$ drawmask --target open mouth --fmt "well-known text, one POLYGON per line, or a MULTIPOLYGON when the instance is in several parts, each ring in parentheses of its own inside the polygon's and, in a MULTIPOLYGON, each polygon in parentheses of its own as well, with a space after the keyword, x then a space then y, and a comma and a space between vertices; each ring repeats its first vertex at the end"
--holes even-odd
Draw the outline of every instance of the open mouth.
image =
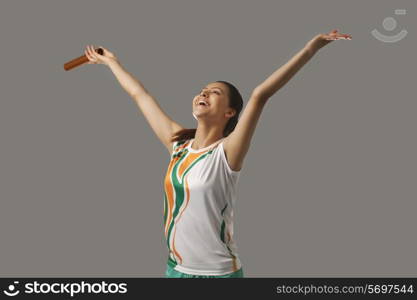
POLYGON ((197 103, 198 106, 209 106, 208 102, 207 102, 203 100, 199 100, 197 103))

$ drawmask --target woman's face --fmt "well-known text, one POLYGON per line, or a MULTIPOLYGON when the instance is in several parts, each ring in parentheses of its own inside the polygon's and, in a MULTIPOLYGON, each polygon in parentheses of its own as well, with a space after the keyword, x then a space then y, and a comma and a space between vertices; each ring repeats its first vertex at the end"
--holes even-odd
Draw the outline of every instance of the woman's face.
POLYGON ((225 84, 218 82, 213 82, 202 88, 197 95, 193 98, 193 113, 195 117, 199 118, 204 117, 208 117, 214 119, 220 118, 224 116, 224 114, 228 108, 228 92, 227 87, 225 84))

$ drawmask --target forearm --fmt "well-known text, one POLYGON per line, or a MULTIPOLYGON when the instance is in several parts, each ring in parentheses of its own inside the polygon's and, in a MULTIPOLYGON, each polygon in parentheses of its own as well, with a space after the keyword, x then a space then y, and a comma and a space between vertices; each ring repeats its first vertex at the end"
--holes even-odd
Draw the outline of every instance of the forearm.
POLYGON ((306 64, 317 51, 314 47, 310 47, 308 44, 296 54, 285 64, 279 68, 273 73, 253 91, 255 92, 256 94, 264 99, 268 99, 291 79, 298 71, 302 66, 306 64))
POLYGON ((108 64, 108 65, 120 84, 131 97, 143 94, 147 94, 148 92, 140 81, 134 77, 122 67, 118 60, 115 60, 108 64))

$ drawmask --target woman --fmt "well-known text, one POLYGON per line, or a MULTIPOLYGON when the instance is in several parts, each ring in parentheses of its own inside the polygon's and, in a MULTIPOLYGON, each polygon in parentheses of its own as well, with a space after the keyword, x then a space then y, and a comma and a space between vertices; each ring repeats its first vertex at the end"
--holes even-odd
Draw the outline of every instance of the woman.
POLYGON ((169 252, 165 277, 190 278, 221 278, 244 277, 241 262, 237 253, 237 247, 233 238, 233 209, 236 200, 237 186, 245 155, 248 151, 259 117, 268 99, 291 79, 300 68, 321 48, 334 40, 351 39, 350 35, 334 30, 327 34, 318 34, 311 40, 288 62, 277 70, 262 83, 254 89, 240 119, 239 115, 242 109, 243 101, 239 91, 231 83, 224 81, 217 81, 210 83, 195 96, 192 102, 193 115, 199 123, 196 129, 185 129, 165 114, 156 101, 140 82, 122 68, 115 55, 101 46, 104 51, 103 56, 97 53, 88 45, 85 52, 90 64, 98 63, 108 65, 121 85, 137 103, 154 132, 170 153, 171 158, 164 182, 164 230, 169 252))

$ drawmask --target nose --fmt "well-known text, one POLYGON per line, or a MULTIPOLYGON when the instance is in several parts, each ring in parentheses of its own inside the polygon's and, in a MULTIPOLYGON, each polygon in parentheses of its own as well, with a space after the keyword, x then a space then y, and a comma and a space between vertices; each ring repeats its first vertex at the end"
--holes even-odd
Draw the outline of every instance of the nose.
POLYGON ((201 96, 205 95, 203 96, 206 97, 207 95, 207 91, 202 91, 200 95, 201 96))

